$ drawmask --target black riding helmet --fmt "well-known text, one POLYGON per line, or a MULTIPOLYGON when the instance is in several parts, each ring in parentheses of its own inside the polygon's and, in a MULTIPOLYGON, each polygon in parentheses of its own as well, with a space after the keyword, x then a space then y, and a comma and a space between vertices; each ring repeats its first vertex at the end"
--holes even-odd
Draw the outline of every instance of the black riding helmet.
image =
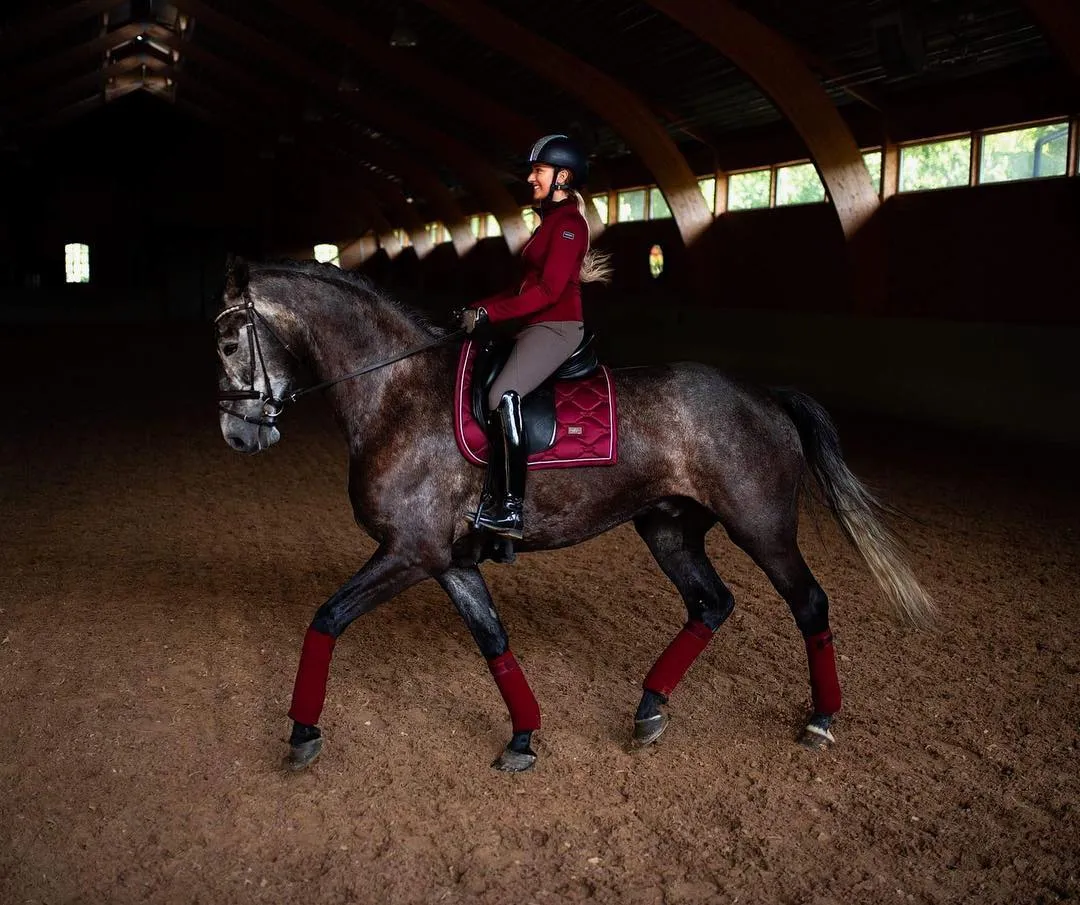
POLYGON ((557 173, 561 168, 571 171, 571 180, 566 183, 558 183, 553 179, 548 195, 548 201, 556 190, 565 190, 571 187, 579 188, 587 181, 588 171, 588 161, 583 148, 565 134, 552 134, 540 138, 532 147, 529 154, 529 165, 544 164, 552 166, 557 173))

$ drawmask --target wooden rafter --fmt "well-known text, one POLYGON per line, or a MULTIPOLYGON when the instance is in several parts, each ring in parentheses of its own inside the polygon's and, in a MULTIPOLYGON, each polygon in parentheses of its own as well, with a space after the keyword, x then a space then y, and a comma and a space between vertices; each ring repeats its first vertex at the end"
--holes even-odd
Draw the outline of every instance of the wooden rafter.
MULTIPOLYGON (((164 41, 170 47, 182 48, 186 57, 229 86, 231 92, 237 92, 257 102, 268 116, 280 119, 283 111, 291 105, 295 109, 302 105, 303 100, 299 95, 286 99, 279 91, 252 77, 243 69, 201 46, 174 35, 164 41)), ((403 179, 417 183, 417 190, 434 185, 445 194, 450 203, 445 210, 448 215, 458 219, 464 232, 472 239, 466 221, 457 204, 435 174, 429 171, 417 178, 417 170, 427 169, 417 162, 411 161, 404 155, 399 155, 392 161, 373 159, 361 149, 359 153, 353 153, 352 141, 342 141, 340 135, 326 142, 329 145, 337 144, 342 153, 365 160, 389 172, 399 171, 403 179)), ((410 235, 417 252, 422 256, 428 252, 428 239, 425 227, 413 205, 409 203, 399 188, 395 186, 391 206, 410 235)), ((313 132, 317 131, 316 126, 301 122, 287 124, 292 128, 313 132)), ((373 179, 378 177, 366 170, 361 170, 363 174, 373 179)), ((472 244, 467 244, 458 253, 464 253, 472 244)))
POLYGON ((665 196, 684 242, 690 246, 712 223, 712 217, 698 188, 696 176, 662 124, 658 122, 646 103, 619 82, 478 0, 420 0, 423 4, 464 29, 474 38, 503 53, 512 55, 517 62, 527 66, 581 101, 618 132, 652 173, 665 196))
POLYGON ((291 14, 323 38, 356 51, 365 65, 380 69, 392 76, 396 82, 404 84, 506 143, 523 151, 543 133, 535 123, 480 92, 462 80, 425 62, 414 53, 404 52, 372 37, 351 17, 338 12, 316 0, 269 0, 272 4, 291 14))
MULTIPOLYGON (((216 110, 211 106, 195 101, 186 94, 172 99, 178 109, 185 113, 233 135, 239 139, 254 146, 253 133, 232 115, 216 110)), ((362 215, 371 217, 370 199, 359 199, 359 210, 362 215)), ((371 224, 363 223, 364 229, 371 224)))
POLYGON ((34 14, 21 21, 11 24, 0 37, 0 59, 11 56, 32 46, 44 38, 65 28, 89 19, 98 14, 120 5, 120 0, 79 0, 81 1, 43 14, 34 14))
POLYGON ((41 118, 21 124, 17 130, 12 130, 13 134, 25 136, 44 131, 79 118, 103 106, 107 103, 118 99, 140 89, 143 85, 138 82, 129 82, 111 89, 108 93, 98 91, 91 96, 49 113, 41 118))
POLYGON ((167 68, 167 64, 149 54, 135 54, 117 62, 74 78, 43 94, 32 93, 25 96, 18 101, 3 108, 3 119, 8 122, 23 119, 40 109, 46 111, 60 107, 72 97, 85 97, 90 93, 104 89, 110 80, 144 68, 149 71, 160 72, 167 68))
POLYGON ((1055 47, 1059 55, 1070 68, 1076 77, 1080 79, 1080 9, 1074 0, 1025 0, 1026 5, 1042 29, 1051 45, 1055 47))
POLYGON ((172 34, 166 28, 150 24, 134 23, 119 28, 93 40, 71 47, 51 56, 9 70, 0 82, 0 95, 11 96, 39 90, 59 79, 64 79, 74 70, 92 61, 97 62, 102 55, 134 40, 139 34, 158 40, 172 34))
POLYGON ((379 123, 382 128, 416 146, 440 155, 470 189, 481 203, 497 217, 510 249, 515 252, 527 241, 529 234, 520 215, 520 209, 507 189, 498 179, 491 165, 470 148, 454 138, 404 112, 397 106, 380 98, 373 92, 338 92, 339 78, 269 39, 264 35, 223 14, 199 0, 174 0, 174 6, 198 18, 201 28, 210 28, 232 37, 244 46, 245 51, 259 55, 303 84, 314 86, 325 96, 334 98, 335 102, 362 117, 379 123))
POLYGON ((782 36, 727 0, 713 0, 707 5, 688 0, 649 0, 652 5, 715 47, 753 80, 789 120, 802 137, 829 193, 845 234, 849 239, 855 236, 875 213, 880 204, 854 137, 819 82, 804 64, 798 51, 782 36))
MULTIPOLYGON (((335 161, 349 168, 348 179, 370 204, 390 210, 396 223, 384 217, 381 222, 385 232, 392 233, 396 226, 400 226, 408 232, 418 254, 422 257, 430 251, 431 243, 423 222, 416 210, 408 201, 398 185, 374 174, 345 150, 330 143, 320 145, 333 153, 335 161)), ((283 116, 281 106, 274 107, 273 99, 266 94, 246 95, 241 103, 202 82, 187 72, 177 74, 177 81, 208 102, 203 107, 221 109, 225 118, 232 120, 233 128, 242 130, 245 135, 261 135, 269 144, 279 137, 270 131, 283 116)), ((282 127, 291 127, 292 123, 280 122, 282 127)))

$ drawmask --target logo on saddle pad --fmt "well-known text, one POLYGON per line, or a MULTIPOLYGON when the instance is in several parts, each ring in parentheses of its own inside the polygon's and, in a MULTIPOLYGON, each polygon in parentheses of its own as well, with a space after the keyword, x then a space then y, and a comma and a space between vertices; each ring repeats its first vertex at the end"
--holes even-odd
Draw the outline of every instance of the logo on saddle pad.
MULTIPOLYGON (((617 460, 617 418, 614 386, 609 369, 603 365, 583 378, 556 381, 545 393, 546 384, 536 391, 535 404, 553 406, 547 413, 548 419, 537 419, 553 427, 553 442, 546 448, 530 442, 531 448, 542 447, 527 457, 529 469, 613 465, 617 460)), ((473 412, 473 369, 480 348, 470 340, 463 346, 456 377, 454 397, 454 418, 455 438, 462 455, 473 464, 484 467, 488 460, 486 431, 473 412)), ((526 412, 526 431, 529 423, 528 408, 533 394, 528 394, 522 402, 526 412)))

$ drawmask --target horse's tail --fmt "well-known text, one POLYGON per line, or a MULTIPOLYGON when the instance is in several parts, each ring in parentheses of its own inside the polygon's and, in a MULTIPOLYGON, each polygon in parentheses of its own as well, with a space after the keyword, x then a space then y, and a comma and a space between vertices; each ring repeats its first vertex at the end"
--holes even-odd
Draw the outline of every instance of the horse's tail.
POLYGON ((825 497, 825 503, 899 615, 917 627, 929 627, 937 613, 935 604, 922 588, 902 555, 900 543, 880 517, 893 511, 878 500, 851 472, 843 458, 836 428, 825 409, 807 394, 781 389, 775 395, 796 426, 809 470, 825 497))

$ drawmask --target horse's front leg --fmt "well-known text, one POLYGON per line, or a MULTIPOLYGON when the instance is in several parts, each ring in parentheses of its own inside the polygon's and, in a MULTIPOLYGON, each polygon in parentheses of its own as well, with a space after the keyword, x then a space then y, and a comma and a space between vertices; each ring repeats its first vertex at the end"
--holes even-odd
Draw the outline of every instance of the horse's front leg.
POLYGON ((319 608, 305 636, 289 714, 294 723, 290 741, 290 754, 287 764, 293 770, 302 769, 312 763, 321 751, 323 740, 317 724, 324 704, 331 657, 337 639, 353 620, 432 574, 415 555, 408 556, 401 554, 400 547, 383 544, 367 563, 319 608))
POLYGON ((531 745, 532 733, 540 728, 540 713, 538 705, 525 677, 509 648, 507 635, 495 610, 483 577, 477 567, 453 567, 436 577, 461 615, 488 665, 511 716, 513 731, 511 740, 492 766, 505 772, 520 772, 531 769, 537 760, 531 745))

